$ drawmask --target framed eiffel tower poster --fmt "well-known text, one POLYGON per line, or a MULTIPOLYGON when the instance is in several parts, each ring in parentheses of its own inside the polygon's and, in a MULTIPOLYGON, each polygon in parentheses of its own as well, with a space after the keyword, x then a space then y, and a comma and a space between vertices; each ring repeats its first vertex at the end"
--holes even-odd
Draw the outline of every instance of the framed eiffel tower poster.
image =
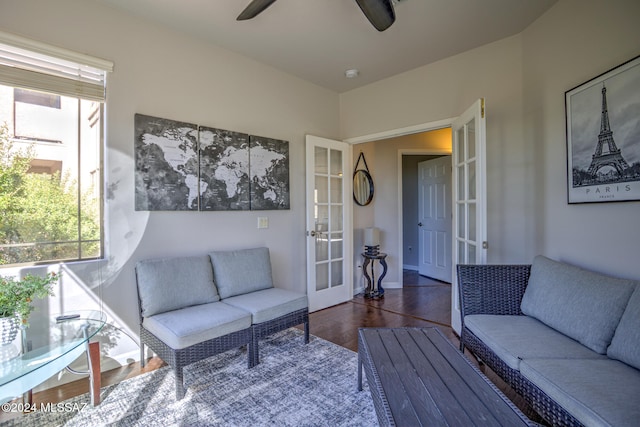
POLYGON ((568 203, 586 203, 640 200, 640 56, 633 59, 570 90, 565 93, 568 174, 568 203))

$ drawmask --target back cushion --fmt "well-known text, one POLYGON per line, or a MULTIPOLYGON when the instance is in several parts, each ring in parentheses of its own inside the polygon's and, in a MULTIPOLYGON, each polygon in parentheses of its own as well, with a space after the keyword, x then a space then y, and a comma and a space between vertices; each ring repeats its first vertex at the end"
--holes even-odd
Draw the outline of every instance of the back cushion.
POLYGON ((168 258, 139 261, 136 266, 136 276, 143 318, 161 313, 195 305, 215 302, 220 299, 213 281, 213 274, 209 257, 205 256, 168 258))
POLYGON ((521 305, 522 312, 537 319, 558 331, 572 338, 598 353, 605 354, 629 299, 634 289, 633 281, 614 278, 588 271, 578 267, 554 261, 539 255, 534 259, 528 284, 521 305))
POLYGON ((211 262, 213 269, 215 281, 219 294, 221 298, 226 298, 273 287, 271 266, 269 252, 269 248, 254 248, 234 251, 218 251, 210 253, 211 262))
POLYGON ((640 370, 640 283, 637 283, 636 289, 631 297, 619 323, 607 352, 607 355, 611 358, 617 359, 640 370))

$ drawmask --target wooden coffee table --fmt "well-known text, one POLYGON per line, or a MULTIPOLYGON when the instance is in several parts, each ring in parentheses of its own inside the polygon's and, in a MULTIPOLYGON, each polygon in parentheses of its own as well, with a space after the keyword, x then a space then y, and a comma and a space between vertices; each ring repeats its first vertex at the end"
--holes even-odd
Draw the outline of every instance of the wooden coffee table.
POLYGON ((436 328, 360 328, 359 332, 358 353, 358 389, 362 391, 362 372, 364 368, 380 425, 419 426, 533 426, 537 424, 530 420, 436 328))

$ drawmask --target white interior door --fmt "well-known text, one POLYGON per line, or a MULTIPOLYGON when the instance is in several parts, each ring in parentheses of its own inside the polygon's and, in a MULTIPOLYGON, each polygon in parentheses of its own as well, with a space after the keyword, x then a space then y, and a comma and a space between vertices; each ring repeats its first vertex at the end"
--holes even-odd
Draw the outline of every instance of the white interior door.
POLYGON ((307 244, 307 289, 310 311, 314 311, 344 302, 353 297, 353 286, 350 279, 352 275, 352 199, 351 146, 343 142, 307 135, 306 140, 306 186, 307 244))
POLYGON ((484 100, 480 99, 453 122, 452 127, 453 183, 453 215, 454 245, 452 253, 453 260, 452 283, 452 328, 460 334, 461 324, 457 279, 454 265, 461 264, 486 264, 488 245, 486 239, 486 173, 485 160, 486 130, 484 100))
POLYGON ((450 283, 452 278, 452 251, 451 247, 452 237, 452 199, 451 182, 452 156, 444 156, 439 158, 418 163, 419 189, 419 274, 450 283))

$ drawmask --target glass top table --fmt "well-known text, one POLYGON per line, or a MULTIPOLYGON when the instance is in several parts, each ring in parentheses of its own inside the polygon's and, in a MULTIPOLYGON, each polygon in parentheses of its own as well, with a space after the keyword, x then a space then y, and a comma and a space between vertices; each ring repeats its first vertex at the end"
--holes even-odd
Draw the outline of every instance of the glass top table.
POLYGON ((68 366, 86 351, 89 370, 85 372, 79 372, 69 369, 72 373, 89 374, 91 386, 91 400, 94 405, 99 404, 100 376, 100 355, 99 342, 89 342, 106 324, 106 316, 102 311, 76 311, 68 314, 78 314, 76 318, 61 320, 57 319, 58 314, 42 320, 32 319, 28 328, 21 328, 20 337, 12 343, 0 347, 0 402, 6 402, 27 392, 68 366))

